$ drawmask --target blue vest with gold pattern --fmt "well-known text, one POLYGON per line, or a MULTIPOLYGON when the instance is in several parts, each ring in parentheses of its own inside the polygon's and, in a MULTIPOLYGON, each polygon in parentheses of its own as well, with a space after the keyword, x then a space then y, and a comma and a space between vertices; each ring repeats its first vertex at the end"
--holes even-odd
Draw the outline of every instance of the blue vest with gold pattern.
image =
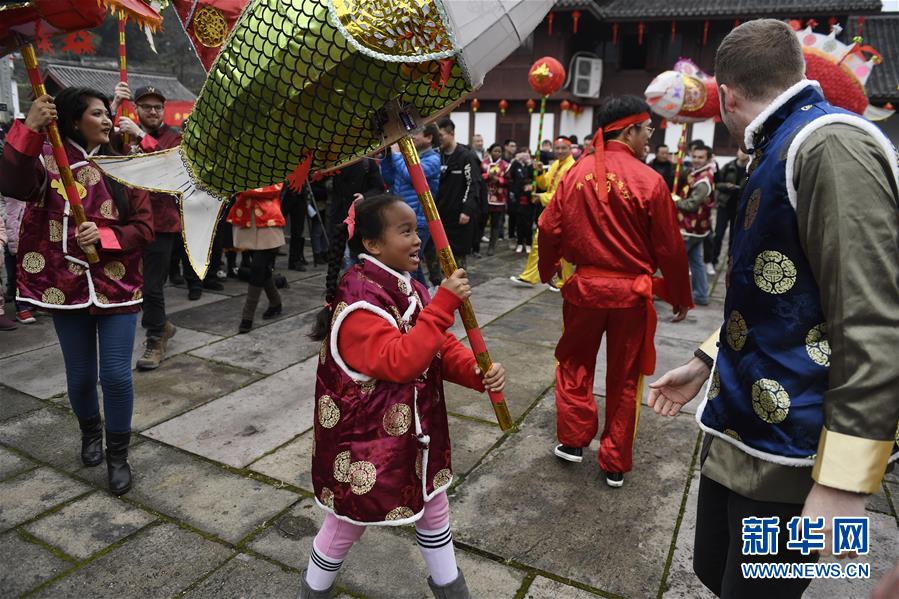
POLYGON ((820 117, 835 114, 853 114, 828 104, 817 88, 810 85, 786 102, 765 121, 755 150, 754 165, 739 203, 735 226, 725 307, 725 323, 721 329, 718 354, 707 396, 696 417, 704 430, 734 443, 751 455, 780 463, 800 466, 812 464, 824 422, 823 396, 828 387, 830 352, 819 289, 800 244, 796 214, 787 192, 787 155, 792 141, 802 129, 820 117))

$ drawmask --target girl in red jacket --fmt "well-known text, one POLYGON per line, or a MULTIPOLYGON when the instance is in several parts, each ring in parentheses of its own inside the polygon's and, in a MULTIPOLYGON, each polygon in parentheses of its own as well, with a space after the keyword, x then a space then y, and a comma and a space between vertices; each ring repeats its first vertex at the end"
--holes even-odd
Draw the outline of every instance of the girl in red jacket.
POLYGON ((430 572, 429 584, 437 597, 469 598, 464 578, 456 565, 449 523, 446 490, 452 482, 451 453, 443 386, 443 379, 474 389, 501 391, 505 384, 505 371, 499 363, 484 375, 478 371, 473 354, 447 332, 462 301, 472 293, 464 271, 458 270, 442 283, 432 302, 425 287, 409 275, 418 269, 420 244, 415 213, 399 196, 381 195, 358 201, 337 233, 340 238, 332 245, 327 281, 326 306, 321 312, 311 337, 323 340, 316 383, 315 436, 312 475, 318 505, 327 511, 326 519, 314 541, 309 563, 301 582, 300 598, 329 597, 344 557, 368 525, 416 525, 418 543, 430 572), (361 260, 337 282, 347 237, 351 252, 361 260))

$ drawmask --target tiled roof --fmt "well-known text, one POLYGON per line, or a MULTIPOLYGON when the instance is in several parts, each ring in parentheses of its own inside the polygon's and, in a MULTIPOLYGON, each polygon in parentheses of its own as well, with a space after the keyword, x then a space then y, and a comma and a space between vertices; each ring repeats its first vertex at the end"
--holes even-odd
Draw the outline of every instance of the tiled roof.
MULTIPOLYGON (((111 94, 120 77, 118 70, 105 70, 92 68, 51 63, 46 66, 47 77, 62 87, 85 86, 107 93, 111 94)), ((196 96, 173 76, 149 75, 129 71, 128 76, 129 85, 132 91, 144 86, 153 86, 160 90, 168 100, 195 100, 196 96)))
MULTIPOLYGON (((866 84, 866 90, 871 101, 877 103, 890 101, 896 103, 899 99, 899 42, 899 16, 887 16, 866 17, 862 27, 861 34, 863 38, 863 44, 871 46, 882 55, 883 62, 874 68, 866 84)), ((858 34, 859 28, 857 19, 851 19, 844 34, 846 43, 858 34)))
POLYGON ((761 17, 799 17, 811 15, 833 14, 838 15, 879 13, 883 7, 880 0, 660 0, 557 0, 556 10, 587 10, 598 19, 611 20, 737 18, 743 19, 761 17))

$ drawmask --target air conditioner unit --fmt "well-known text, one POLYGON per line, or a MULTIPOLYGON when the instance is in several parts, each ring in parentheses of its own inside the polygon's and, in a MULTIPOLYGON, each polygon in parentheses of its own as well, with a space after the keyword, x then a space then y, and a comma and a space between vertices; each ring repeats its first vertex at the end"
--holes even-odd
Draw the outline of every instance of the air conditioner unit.
POLYGON ((576 96, 587 98, 599 98, 602 79, 603 64, 601 59, 582 56, 577 56, 574 61, 571 89, 571 93, 576 96))

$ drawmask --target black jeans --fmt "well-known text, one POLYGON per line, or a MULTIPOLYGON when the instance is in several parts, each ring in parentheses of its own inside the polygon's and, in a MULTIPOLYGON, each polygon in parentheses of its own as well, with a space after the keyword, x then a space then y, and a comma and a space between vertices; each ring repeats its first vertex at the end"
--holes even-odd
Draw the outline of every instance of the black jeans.
POLYGON ((508 215, 508 236, 509 240, 515 239, 517 234, 519 214, 519 206, 517 200, 509 199, 507 201, 507 207, 506 211, 508 215))
POLYGON ((533 239, 533 226, 535 209, 533 204, 519 204, 517 207, 518 214, 517 221, 517 245, 531 246, 533 239))
POLYGON ((717 264, 722 248, 724 236, 729 226, 731 231, 731 236, 730 243, 732 243, 733 237, 733 227, 736 217, 736 212, 737 198, 732 198, 725 207, 718 206, 717 213, 714 240, 713 262, 717 264))
POLYGON ((498 237, 502 234, 505 214, 501 211, 492 211, 489 213, 490 223, 489 249, 494 251, 498 237))
POLYGON ((740 563, 769 563, 774 562, 801 563, 818 561, 815 555, 803 556, 800 552, 785 549, 788 537, 787 524, 792 517, 801 515, 803 505, 795 504, 755 501, 738 494, 702 475, 700 481, 694 549, 693 568, 701 582, 722 599, 799 599, 811 581, 807 579, 778 579, 744 578, 740 563), (751 516, 758 517, 779 516, 779 526, 778 551, 776 555, 742 555, 742 518, 751 516))
POLYGON ((254 250, 250 252, 250 272, 248 281, 251 286, 263 287, 272 276, 278 251, 278 247, 264 250, 254 250))
POLYGON ((304 255, 305 239, 304 232, 307 215, 307 205, 306 201, 297 201, 293 202, 285 217, 289 217, 290 236, 289 249, 288 265, 292 267, 303 262, 304 255))
POLYGON ((145 329, 147 338, 159 338, 163 333, 166 321, 165 301, 163 289, 168 276, 173 250, 177 245, 182 246, 181 233, 156 233, 154 241, 143 251, 143 270, 144 276, 141 326, 145 329))

